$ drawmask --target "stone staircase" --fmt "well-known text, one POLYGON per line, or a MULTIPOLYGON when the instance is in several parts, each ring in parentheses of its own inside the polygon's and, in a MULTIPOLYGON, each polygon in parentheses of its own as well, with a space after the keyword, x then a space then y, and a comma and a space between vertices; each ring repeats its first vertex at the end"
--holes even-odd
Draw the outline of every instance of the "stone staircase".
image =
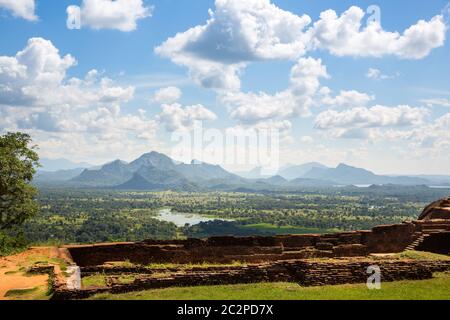
POLYGON ((420 247, 421 244, 428 238, 434 234, 446 232, 450 231, 450 222, 441 220, 431 220, 426 222, 417 222, 420 231, 416 232, 415 236, 415 240, 405 249, 408 250, 415 250, 420 247))
POLYGON ((431 235, 427 234, 422 234, 412 243, 404 250, 408 251, 412 251, 417 249, 425 240, 427 238, 431 235))

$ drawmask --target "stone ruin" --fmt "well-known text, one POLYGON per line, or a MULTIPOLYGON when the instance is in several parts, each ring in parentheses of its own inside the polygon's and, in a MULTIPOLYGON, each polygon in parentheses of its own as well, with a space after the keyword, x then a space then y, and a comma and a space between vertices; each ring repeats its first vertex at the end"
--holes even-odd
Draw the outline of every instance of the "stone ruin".
POLYGON ((383 281, 392 281, 408 279, 430 279, 434 272, 450 270, 450 262, 443 261, 385 260, 373 260, 373 254, 385 254, 398 253, 408 250, 415 250, 450 255, 450 198, 435 202, 426 208, 418 220, 394 225, 378 226, 368 231, 357 231, 318 235, 286 235, 270 237, 213 237, 206 239, 195 239, 164 241, 150 240, 134 243, 118 243, 63 247, 64 255, 70 257, 71 268, 78 271, 78 277, 84 277, 96 274, 105 274, 108 285, 104 288, 84 289, 73 285, 73 280, 69 289, 64 281, 55 284, 55 299, 70 299, 85 298, 97 293, 107 292, 119 293, 150 289, 171 287, 226 284, 235 284, 284 281, 296 282, 303 286, 314 286, 332 284, 361 283, 367 280, 367 267, 375 263, 381 268, 383 281), (174 265, 170 268, 148 268, 149 264, 174 265), (119 280, 124 275, 132 275, 133 280, 125 284, 119 280), (219 265, 211 267, 191 266, 205 263, 219 265), (228 266, 237 261, 243 264, 238 266, 228 266), (330 258, 318 262, 312 258, 330 258))
POLYGON ((443 199, 434 202, 425 208, 423 212, 419 218, 419 220, 423 220, 427 221, 432 220, 450 220, 450 197, 443 199))

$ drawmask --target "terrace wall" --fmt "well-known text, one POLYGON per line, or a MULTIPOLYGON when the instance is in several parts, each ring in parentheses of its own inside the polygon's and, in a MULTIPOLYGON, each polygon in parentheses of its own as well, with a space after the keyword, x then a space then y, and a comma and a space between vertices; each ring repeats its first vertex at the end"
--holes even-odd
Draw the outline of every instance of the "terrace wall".
POLYGON ((234 261, 252 262, 277 261, 318 257, 341 257, 364 256, 370 253, 396 253, 402 251, 417 238, 418 225, 410 222, 396 225, 379 226, 370 231, 360 231, 320 235, 288 235, 269 237, 214 237, 206 239, 196 239, 165 241, 148 240, 137 243, 126 243, 83 246, 71 246, 67 247, 75 263, 81 267, 101 265, 107 262, 120 261, 129 261, 136 264, 167 263, 230 263, 234 261))
POLYGON ((145 290, 173 287, 242 284, 266 282, 295 282, 302 286, 315 286, 360 283, 366 283, 368 276, 367 271, 368 267, 375 264, 381 268, 381 282, 404 280, 420 280, 432 278, 433 272, 438 272, 450 270, 450 261, 440 261, 380 261, 362 260, 335 262, 311 262, 298 260, 272 263, 256 266, 221 268, 216 267, 191 270, 184 270, 180 273, 173 270, 166 270, 166 277, 154 277, 150 274, 141 274, 134 282, 127 284, 120 284, 112 282, 109 287, 84 290, 65 290, 59 287, 52 298, 57 300, 70 299, 83 299, 99 293, 124 293, 145 290))

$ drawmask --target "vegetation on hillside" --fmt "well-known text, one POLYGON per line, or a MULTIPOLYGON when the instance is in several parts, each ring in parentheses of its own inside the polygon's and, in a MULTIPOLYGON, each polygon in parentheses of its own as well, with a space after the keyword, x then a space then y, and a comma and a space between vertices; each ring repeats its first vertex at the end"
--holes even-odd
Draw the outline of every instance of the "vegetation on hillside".
POLYGON ((29 135, 21 133, 8 133, 0 137, 0 255, 11 253, 24 245, 22 236, 20 230, 16 227, 21 225, 27 220, 35 215, 38 211, 39 206, 35 198, 37 193, 37 189, 31 185, 39 159, 34 146, 31 146, 31 139, 29 135))
POLYGON ((369 229, 376 225, 396 223, 416 219, 424 206, 433 200, 443 197, 446 190, 422 188, 398 187, 387 186, 383 188, 357 190, 353 188, 309 189, 295 193, 253 193, 209 192, 202 193, 176 192, 125 192, 113 190, 89 189, 61 189, 41 188, 38 200, 40 204, 40 214, 24 224, 23 228, 25 235, 33 244, 48 243, 52 244, 67 243, 90 243, 110 241, 136 241, 149 238, 166 239, 185 237, 206 237, 214 235, 234 235, 238 236, 283 234, 324 233, 346 230, 369 229), (177 212, 188 214, 199 214, 209 218, 226 219, 227 221, 216 221, 178 228, 172 223, 157 220, 158 210, 168 207, 177 212))

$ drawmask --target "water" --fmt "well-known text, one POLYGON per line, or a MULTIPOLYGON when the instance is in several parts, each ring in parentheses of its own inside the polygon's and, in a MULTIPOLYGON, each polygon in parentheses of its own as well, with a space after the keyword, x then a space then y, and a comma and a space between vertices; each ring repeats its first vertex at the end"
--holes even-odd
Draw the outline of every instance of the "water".
POLYGON ((178 227, 183 227, 187 224, 191 225, 195 225, 203 222, 216 221, 214 220, 225 221, 232 221, 230 220, 221 219, 213 218, 208 218, 197 214, 172 212, 172 210, 167 208, 165 209, 161 209, 158 213, 157 219, 163 221, 174 223, 178 227))
POLYGON ((357 184, 359 185, 354 185, 355 187, 362 188, 368 188, 372 186, 372 184, 357 184))
POLYGON ((450 189, 450 186, 430 186, 430 188, 435 189, 450 189))

